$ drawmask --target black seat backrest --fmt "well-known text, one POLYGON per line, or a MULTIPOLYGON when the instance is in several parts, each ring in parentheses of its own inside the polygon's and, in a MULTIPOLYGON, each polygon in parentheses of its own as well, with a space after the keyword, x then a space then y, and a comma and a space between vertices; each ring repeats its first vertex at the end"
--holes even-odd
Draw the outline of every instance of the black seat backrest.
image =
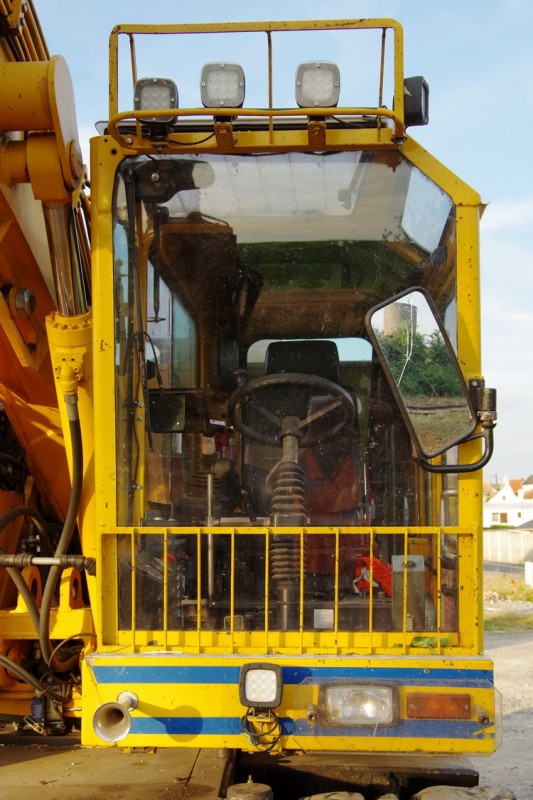
POLYGON ((273 342, 268 346, 265 361, 265 374, 274 374, 286 372, 314 375, 325 378, 337 384, 340 383, 339 357, 337 347, 333 341, 321 340, 297 340, 293 341, 285 341, 273 342))

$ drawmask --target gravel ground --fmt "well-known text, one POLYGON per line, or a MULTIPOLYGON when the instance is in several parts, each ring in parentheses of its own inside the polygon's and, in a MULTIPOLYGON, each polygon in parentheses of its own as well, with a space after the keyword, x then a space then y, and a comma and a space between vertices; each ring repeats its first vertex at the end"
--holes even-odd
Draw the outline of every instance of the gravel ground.
POLYGON ((486 619, 504 613, 523 614, 533 614, 533 602, 527 601, 513 601, 504 599, 495 592, 484 592, 484 611, 486 619))
MULTIPOLYGON (((487 633, 485 637, 485 653, 494 660, 496 685, 502 694, 503 724, 503 743, 492 757, 472 759, 480 774, 480 785, 498 784, 512 789, 519 800, 533 800, 533 630, 509 629, 503 632, 487 633)), ((494 603, 485 602, 485 614, 509 613, 524 614, 533 613, 533 603, 505 601, 494 603)))
MULTIPOLYGON (((93 800, 110 796, 117 800, 187 798, 182 789, 184 777, 192 773, 193 766, 182 759, 196 757, 196 751, 175 751, 162 749, 155 754, 146 756, 133 753, 127 756, 115 748, 93 750, 76 746, 64 746, 58 749, 46 748, 39 739, 33 746, 8 746, 7 737, 0 736, 0 800, 22 800, 31 796, 37 800, 93 800)), ((517 800, 533 800, 533 630, 507 628, 504 632, 488 632, 485 637, 485 652, 494 661, 496 685, 502 694, 503 724, 503 743, 492 757, 471 759, 480 774, 480 786, 502 786, 514 791, 517 800)), ((533 602, 502 601, 501 595, 491 596, 489 591, 484 599, 486 617, 512 613, 518 615, 533 614, 533 602)), ((212 784, 211 774, 200 758, 197 767, 200 792, 194 795, 194 800, 200 800, 212 784)), ((448 790, 444 800, 451 800, 453 794, 448 790)))

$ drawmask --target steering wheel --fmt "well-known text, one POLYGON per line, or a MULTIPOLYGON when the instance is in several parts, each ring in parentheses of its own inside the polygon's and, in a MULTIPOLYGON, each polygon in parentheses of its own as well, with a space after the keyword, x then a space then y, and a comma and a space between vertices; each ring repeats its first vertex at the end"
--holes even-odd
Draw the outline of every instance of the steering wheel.
POLYGON ((283 438, 288 435, 297 436, 300 446, 307 447, 328 441, 337 436, 344 426, 354 420, 355 408, 353 400, 347 391, 336 383, 322 377, 300 373, 280 373, 262 376, 242 383, 230 397, 228 405, 228 413, 234 427, 244 436, 254 441, 273 446, 282 446, 283 438), (319 409, 307 414, 304 418, 272 412, 258 399, 261 393, 273 387, 287 387, 290 386, 303 386, 309 389, 320 390, 313 395, 327 396, 327 402, 319 409), (264 432, 253 427, 243 420, 245 409, 252 410, 269 422, 272 428, 272 433, 264 432), (333 416, 328 427, 313 431, 311 424, 324 419, 333 416), (304 439, 303 433, 306 428, 304 439))

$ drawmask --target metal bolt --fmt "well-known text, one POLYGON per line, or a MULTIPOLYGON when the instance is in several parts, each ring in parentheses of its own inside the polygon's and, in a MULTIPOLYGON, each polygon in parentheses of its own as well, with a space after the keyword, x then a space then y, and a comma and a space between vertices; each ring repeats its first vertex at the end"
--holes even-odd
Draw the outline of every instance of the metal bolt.
POLYGON ((17 288, 14 293, 15 305, 16 310, 20 315, 28 316, 35 311, 36 305, 36 299, 34 293, 27 289, 17 288))

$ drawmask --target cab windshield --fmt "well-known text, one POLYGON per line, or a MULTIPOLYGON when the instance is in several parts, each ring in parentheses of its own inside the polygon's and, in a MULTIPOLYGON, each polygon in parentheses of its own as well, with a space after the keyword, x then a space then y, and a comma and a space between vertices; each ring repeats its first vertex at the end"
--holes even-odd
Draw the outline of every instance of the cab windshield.
POLYGON ((308 418, 335 393, 330 384, 343 390, 336 407, 297 430, 297 460, 305 472, 303 513, 320 521, 365 520, 381 524, 405 523, 417 517, 423 498, 415 499, 409 443, 367 339, 363 318, 371 307, 414 285, 427 289, 455 341, 454 209, 449 197, 403 157, 393 152, 344 152, 229 155, 139 157, 125 160, 119 172, 115 195, 116 396, 119 524, 131 524, 160 512, 186 524, 241 515, 254 521, 272 515, 266 480, 284 452, 278 428, 285 417, 308 418), (239 382, 286 373, 300 374, 300 382, 259 387, 246 402, 229 403, 239 382), (335 478, 345 449, 353 463, 348 473, 349 493, 335 478), (330 485, 315 501, 310 488, 324 470, 330 485), (208 509, 206 476, 216 462, 215 487, 208 509), (333 436, 313 435, 313 427, 337 431, 333 436), (392 480, 395 488, 385 496, 377 487, 392 480), (139 403, 148 410, 140 428, 137 422, 139 403), (132 486, 143 485, 142 502, 137 498, 132 486), (305 446, 315 437, 318 446, 305 446))

